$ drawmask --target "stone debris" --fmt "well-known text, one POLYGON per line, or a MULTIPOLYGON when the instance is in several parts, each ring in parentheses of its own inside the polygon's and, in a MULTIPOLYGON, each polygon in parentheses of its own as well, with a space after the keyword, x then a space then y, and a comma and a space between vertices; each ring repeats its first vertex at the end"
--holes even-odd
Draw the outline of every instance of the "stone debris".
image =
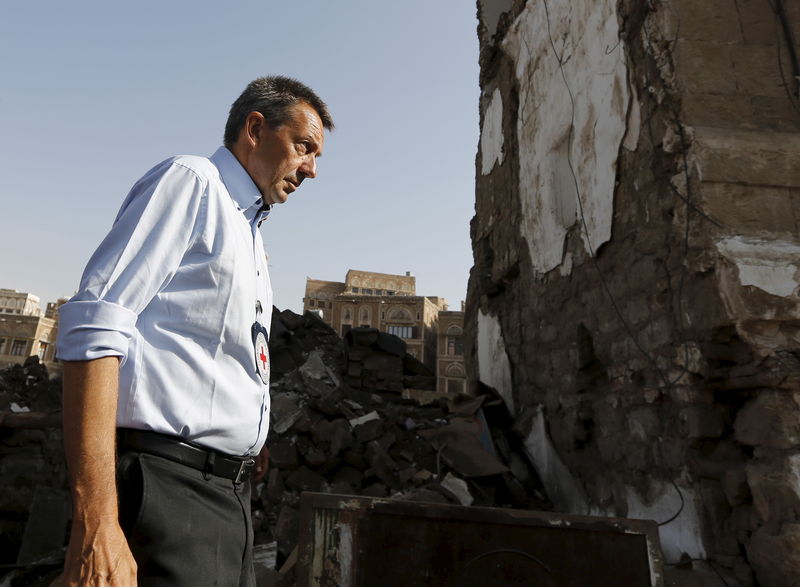
POLYGON ((63 562, 63 551, 69 507, 60 423, 61 385, 59 379, 51 379, 45 366, 33 355, 22 364, 0 369, 0 488, 0 576, 0 585, 8 587, 49 585, 63 562))
MULTIPOLYGON (((514 435, 506 407, 487 387, 481 397, 441 396, 435 392, 435 377, 428 368, 406 352, 403 340, 370 328, 354 328, 342 339, 315 315, 274 311, 270 344, 272 371, 269 445, 271 466, 265 479, 253 488, 253 523, 256 534, 259 585, 290 585, 289 562, 298 540, 300 494, 307 491, 373 497, 391 497, 414 502, 508 507, 543 510, 552 509, 525 455, 521 438, 514 435)), ((15 577, 30 577, 37 562, 24 566, 17 559, 26 525, 34 518, 31 508, 35 493, 45 486, 51 490, 47 495, 68 495, 60 432, 60 381, 49 379, 46 369, 33 357, 24 364, 0 370, 0 482, 4 489, 0 498, 0 564, 19 565, 15 577)), ((30 561, 40 552, 28 550, 25 560, 30 561)), ((41 570, 53 572, 53 562, 48 562, 41 570)), ((53 556, 63 558, 63 548, 53 556)))
POLYGON ((316 316, 275 311, 270 344, 273 363, 269 474, 255 489, 253 506, 261 525, 256 528, 256 543, 277 543, 276 568, 280 568, 296 547, 300 492, 307 491, 403 499, 407 501, 540 509, 551 509, 522 449, 521 440, 511 433, 510 418, 502 402, 489 392, 479 397, 444 397, 435 393, 435 375, 407 352, 403 340, 371 328, 355 328, 342 339, 316 316))

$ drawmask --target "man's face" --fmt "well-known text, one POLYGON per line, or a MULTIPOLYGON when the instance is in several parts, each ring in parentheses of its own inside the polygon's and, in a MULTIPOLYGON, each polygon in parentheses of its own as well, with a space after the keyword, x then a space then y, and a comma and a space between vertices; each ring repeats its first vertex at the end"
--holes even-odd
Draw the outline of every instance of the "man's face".
POLYGON ((250 146, 242 164, 261 192, 264 204, 275 204, 285 202, 290 194, 297 189, 304 179, 316 177, 316 158, 321 156, 324 140, 324 131, 321 119, 315 110, 303 101, 290 108, 288 120, 276 129, 271 128, 260 113, 251 113, 252 120, 243 130, 239 141, 246 140, 250 146))

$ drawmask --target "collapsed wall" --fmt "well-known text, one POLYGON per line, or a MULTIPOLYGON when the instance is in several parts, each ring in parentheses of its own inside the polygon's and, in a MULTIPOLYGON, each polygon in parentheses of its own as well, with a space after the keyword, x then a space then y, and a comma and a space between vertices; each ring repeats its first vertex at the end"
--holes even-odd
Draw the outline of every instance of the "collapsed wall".
POLYGON ((731 585, 790 585, 800 576, 800 302, 800 238, 800 111, 782 24, 800 34, 800 7, 794 2, 781 22, 766 0, 663 1, 601 0, 479 0, 481 138, 476 164, 476 213, 471 226, 474 260, 465 312, 470 379, 495 388, 527 433, 527 447, 551 499, 560 511, 656 519, 667 562, 688 558, 708 561, 711 572, 731 585))

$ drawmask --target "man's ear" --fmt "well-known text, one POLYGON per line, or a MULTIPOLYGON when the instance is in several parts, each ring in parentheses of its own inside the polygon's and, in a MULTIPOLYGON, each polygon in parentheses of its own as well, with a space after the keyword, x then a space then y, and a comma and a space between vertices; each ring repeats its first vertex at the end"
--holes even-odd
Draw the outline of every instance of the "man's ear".
POLYGON ((255 146, 258 142, 264 130, 266 123, 264 116, 260 113, 255 111, 249 113, 246 118, 243 128, 243 135, 249 146, 255 146))

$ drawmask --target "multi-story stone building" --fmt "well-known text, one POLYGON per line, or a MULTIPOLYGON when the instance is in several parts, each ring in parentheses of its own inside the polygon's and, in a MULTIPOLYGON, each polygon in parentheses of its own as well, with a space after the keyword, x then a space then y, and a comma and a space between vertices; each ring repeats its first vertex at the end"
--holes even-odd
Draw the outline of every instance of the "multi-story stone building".
POLYGON ((37 316, 41 314, 40 303, 40 299, 36 296, 30 293, 18 292, 16 290, 0 288, 0 314, 12 314, 30 316, 37 316))
POLYGON ((463 360, 463 354, 460 341, 463 312, 448 312, 446 299, 434 296, 417 296, 415 278, 409 271, 404 275, 396 275, 354 270, 347 271, 345 282, 325 281, 307 278, 304 311, 315 311, 342 336, 353 327, 369 326, 397 336, 406 342, 408 352, 438 374, 438 388, 440 392, 464 390, 464 375, 463 360), (442 334, 439 317, 447 315, 446 329, 450 329, 450 334, 442 334), (448 347, 448 339, 441 336, 458 338, 458 346, 448 347), (440 373, 440 367, 446 370, 440 373))
POLYGON ((439 311, 438 333, 437 384, 437 390, 451 394, 465 392, 465 376, 463 335, 464 317, 463 306, 461 311, 439 311))
POLYGON ((38 296, 9 289, 0 289, 0 366, 6 366, 15 363, 22 363, 28 356, 37 355, 46 363, 52 363, 54 359, 57 328, 57 304, 48 304, 47 314, 42 315, 38 296))

